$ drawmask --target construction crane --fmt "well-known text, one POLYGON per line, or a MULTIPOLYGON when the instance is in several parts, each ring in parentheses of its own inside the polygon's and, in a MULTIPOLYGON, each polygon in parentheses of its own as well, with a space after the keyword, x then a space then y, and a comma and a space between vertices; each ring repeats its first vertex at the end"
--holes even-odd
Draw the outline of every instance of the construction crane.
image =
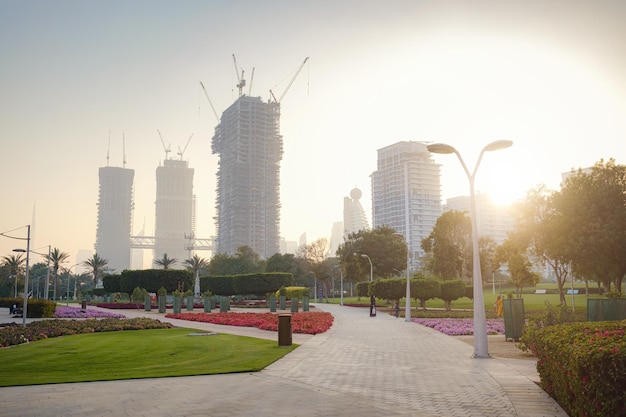
POLYGON ((280 103, 288 91, 299 74, 306 63, 310 57, 306 57, 302 63, 300 65, 291 79, 287 86, 283 92, 280 96, 278 100, 276 98, 272 90, 270 90, 270 94, 273 99, 275 103, 280 103))
POLYGON ((241 77, 239 74, 239 67, 238 67, 236 59, 235 54, 232 54, 234 64, 236 72, 238 83, 237 85, 238 89, 239 97, 243 96, 242 95, 242 90, 244 86, 245 88, 246 82, 244 78, 244 71, 242 68, 241 73, 241 77))
POLYGON ((171 147, 169 143, 167 147, 166 147, 160 131, 157 129, 160 139, 164 149, 165 154, 165 158, 167 161, 169 152, 171 152, 171 147))
POLYGON ((180 160, 183 160, 183 155, 187 148, 194 134, 192 133, 189 138, 185 146, 181 151, 181 149, 179 146, 178 149, 177 155, 181 156, 180 157, 180 160))
POLYGON ((202 82, 200 80, 200 84, 205 95, 209 103, 217 121, 218 121, 219 123, 220 119, 216 110, 202 82))
POLYGON ((254 77, 255 67, 253 67, 252 70, 249 86, 248 92, 248 96, 251 96, 252 88, 254 77))

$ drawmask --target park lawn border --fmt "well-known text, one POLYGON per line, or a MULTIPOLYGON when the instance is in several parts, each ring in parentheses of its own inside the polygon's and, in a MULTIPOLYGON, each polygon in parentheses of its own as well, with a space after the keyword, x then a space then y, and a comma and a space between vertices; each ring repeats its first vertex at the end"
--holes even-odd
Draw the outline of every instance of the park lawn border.
POLYGON ((189 337, 190 334, 204 331, 185 328, 174 328, 81 334, 47 339, 0 349, 0 387, 63 383, 204 375, 260 371, 296 348, 297 344, 287 347, 279 347, 276 341, 224 334, 201 337, 189 337))

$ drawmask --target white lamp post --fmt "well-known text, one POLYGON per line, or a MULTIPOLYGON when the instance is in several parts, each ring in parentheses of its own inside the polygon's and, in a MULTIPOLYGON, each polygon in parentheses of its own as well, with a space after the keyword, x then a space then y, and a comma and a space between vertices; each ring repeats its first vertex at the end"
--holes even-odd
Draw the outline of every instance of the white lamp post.
POLYGON ((78 263, 70 267, 65 269, 68 276, 66 286, 66 308, 69 304, 69 294, 70 282, 72 274, 71 273, 71 269, 77 266, 82 264, 82 262, 80 263, 78 263))
POLYGON ((27 240, 27 246, 26 250, 22 249, 14 249, 15 252, 26 252, 26 256, 25 277, 24 281, 23 302, 23 312, 22 319, 24 328, 26 326, 27 308, 28 295, 29 267, 30 242, 30 225, 27 225, 27 238, 24 240, 27 240))
POLYGON ((373 281, 373 265, 371 259, 368 255, 364 254, 361 254, 362 259, 363 258, 367 258, 369 262, 370 266, 370 282, 373 281))
POLYGON ((394 233, 392 235, 400 238, 404 240, 407 246, 406 257, 406 288, 405 319, 406 323, 411 321, 411 311, 410 280, 410 249, 409 244, 402 234, 398 233, 394 233))
POLYGON ((484 147, 481 151, 473 171, 470 173, 463 159, 458 151, 453 147, 449 145, 440 143, 427 145, 428 150, 433 153, 444 154, 456 154, 468 178, 470 187, 470 213, 472 229, 473 269, 473 303, 474 325, 474 358, 489 358, 484 300, 483 296, 481 271, 480 264, 478 232, 476 209, 474 184, 476 174, 484 153, 488 151, 494 151, 510 147, 514 142, 506 140, 501 140, 492 142, 484 147))
POLYGON ((339 270, 340 274, 340 306, 343 306, 343 297, 344 293, 343 282, 343 273, 340 265, 338 265, 334 267, 337 268, 339 270))

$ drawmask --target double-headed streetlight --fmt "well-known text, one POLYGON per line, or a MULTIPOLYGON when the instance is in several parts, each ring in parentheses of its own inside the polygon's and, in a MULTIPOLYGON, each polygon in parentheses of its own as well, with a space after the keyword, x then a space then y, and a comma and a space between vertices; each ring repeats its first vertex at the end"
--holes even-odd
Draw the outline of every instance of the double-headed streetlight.
POLYGON ((474 358, 489 358, 486 324, 485 309, 482 286, 482 280, 480 264, 478 231, 475 198, 475 194, 474 183, 476 174, 484 153, 490 151, 494 151, 510 147, 514 142, 507 140, 499 140, 490 143, 484 147, 481 151, 473 171, 471 174, 460 154, 453 146, 441 143, 427 145, 428 150, 433 153, 442 154, 456 154, 468 178, 470 187, 470 213, 472 229, 473 271, 473 298, 474 332, 474 358))
POLYGON ((408 240, 406 240, 402 234, 398 233, 393 233, 393 236, 403 239, 405 242, 407 247, 406 256, 406 290, 405 321, 407 322, 411 321, 411 311, 410 280, 410 249, 409 245, 408 240))
MULTIPOLYGON (((66 306, 70 305, 69 304, 69 294, 70 282, 72 274, 71 273, 71 269, 77 266, 82 264, 82 262, 80 262, 70 267, 65 269, 68 276, 66 286, 66 306)), ((75 297, 75 292, 74 295, 75 297)))
POLYGON ((30 225, 27 225, 27 238, 19 238, 27 241, 27 245, 26 249, 15 249, 12 251, 19 252, 26 252, 26 256, 25 277, 24 281, 23 302, 23 312, 22 316, 23 320, 23 326, 26 327, 27 307, 28 298, 29 264, 30 242, 30 225))
POLYGON ((364 254, 361 254, 362 259, 363 258, 367 258, 369 262, 370 266, 370 282, 373 281, 373 265, 371 259, 368 255, 364 254))

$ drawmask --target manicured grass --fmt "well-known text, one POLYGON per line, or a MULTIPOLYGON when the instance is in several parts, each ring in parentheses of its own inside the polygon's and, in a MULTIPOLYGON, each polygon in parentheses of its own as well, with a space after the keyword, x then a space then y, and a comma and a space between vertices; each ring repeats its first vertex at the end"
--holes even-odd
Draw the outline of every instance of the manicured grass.
POLYGON ((296 345, 289 347, 278 347, 277 342, 246 337, 223 334, 207 336, 189 336, 189 334, 202 332, 184 328, 173 328, 84 334, 52 338, 26 344, 0 349, 0 386, 10 386, 146 378, 184 376, 259 371, 294 349, 296 345))

